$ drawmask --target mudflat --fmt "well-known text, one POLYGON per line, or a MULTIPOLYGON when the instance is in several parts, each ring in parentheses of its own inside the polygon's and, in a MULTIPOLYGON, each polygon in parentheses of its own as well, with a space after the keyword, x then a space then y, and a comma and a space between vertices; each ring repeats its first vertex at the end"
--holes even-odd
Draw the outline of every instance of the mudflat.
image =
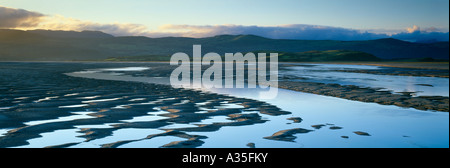
MULTIPOLYGON (((134 82, 88 79, 68 76, 63 74, 70 72, 93 68, 106 68, 118 66, 117 64, 65 63, 2 63, 0 73, 1 78, 0 83, 0 129, 9 130, 0 135, 0 148, 23 146, 29 144, 30 140, 41 137, 45 133, 50 133, 60 130, 77 129, 78 137, 83 138, 85 143, 113 135, 114 131, 125 129, 156 129, 166 132, 151 134, 144 138, 131 140, 122 140, 112 143, 102 144, 101 147, 106 148, 116 147, 129 143, 160 137, 173 137, 185 139, 181 141, 169 141, 160 147, 170 148, 197 147, 203 144, 206 137, 188 133, 190 132, 209 132, 216 131, 225 126, 239 126, 252 125, 267 122, 260 116, 263 114, 276 116, 290 114, 267 103, 255 100, 234 97, 186 89, 175 89, 168 85, 162 85, 139 82, 134 82), (163 128, 175 124, 185 124, 194 123, 220 116, 226 117, 225 121, 193 125, 186 128, 163 128), (143 117, 149 117, 142 120, 132 120, 143 117), (245 111, 254 111, 249 114, 245 111), (229 105, 239 106, 239 108, 234 107, 229 105)), ((46 147, 71 147, 82 142, 51 145, 46 147)), ((120 66, 131 66, 125 63, 120 66)), ((156 69, 160 65, 154 65, 156 69)))
MULTIPOLYGON (((385 105, 393 105, 401 107, 415 108, 421 110, 431 110, 445 112, 449 112, 449 97, 436 95, 430 96, 414 96, 416 92, 405 91, 399 92, 394 92, 385 88, 369 87, 365 87, 349 84, 337 84, 340 82, 335 82, 332 80, 339 80, 340 76, 335 79, 326 79, 326 82, 316 81, 309 82, 310 79, 299 75, 281 75, 279 83, 279 88, 315 94, 335 97, 364 102, 370 102, 385 105)), ((310 71, 323 71, 324 74, 328 72, 333 73, 333 72, 346 73, 350 76, 354 73, 363 74, 398 76, 430 77, 435 78, 448 78, 449 76, 448 63, 444 62, 426 63, 416 63, 379 62, 375 63, 327 63, 325 64, 340 65, 361 65, 380 66, 386 68, 369 68, 365 69, 353 68, 342 68, 322 70, 320 69, 310 71)), ((306 67, 315 66, 318 64, 293 64, 287 63, 285 64, 281 64, 281 69, 290 71, 289 67, 306 67)), ((417 86, 420 86, 433 88, 434 85, 418 83, 417 86)), ((308 78, 310 74, 303 72, 308 78)), ((405 90, 407 86, 405 82, 404 86, 405 90)), ((360 75, 359 77, 364 77, 364 75, 360 75)), ((369 80, 378 80, 372 78, 369 80)), ((391 81, 396 78, 390 78, 391 81)))
POLYGON ((366 88, 350 85, 328 84, 320 83, 304 82, 282 81, 279 84, 279 88, 287 89, 297 91, 322 95, 335 97, 364 102, 371 102, 380 104, 385 105, 394 105, 402 107, 408 107, 417 109, 422 110, 432 110, 444 112, 449 112, 449 98, 441 96, 423 96, 413 97, 408 91, 403 94, 395 94, 391 92, 387 91, 382 91, 372 88, 366 88))

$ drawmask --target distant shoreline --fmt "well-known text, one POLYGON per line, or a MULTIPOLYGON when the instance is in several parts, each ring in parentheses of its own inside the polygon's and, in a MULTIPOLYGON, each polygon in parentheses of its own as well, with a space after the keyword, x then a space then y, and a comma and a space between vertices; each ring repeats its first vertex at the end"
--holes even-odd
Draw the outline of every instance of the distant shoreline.
POLYGON ((339 64, 358 65, 363 65, 378 66, 387 67, 404 68, 421 69, 425 69, 444 70, 449 70, 449 62, 365 62, 357 63, 359 62, 344 63, 346 62, 340 63, 326 62, 322 64, 339 64))
MULTIPOLYGON (((299 64, 297 63, 312 64, 333 64, 354 65, 368 65, 373 66, 390 67, 401 68, 424 69, 445 70, 449 70, 449 62, 278 62, 284 64, 294 63, 299 64)), ((106 61, 100 60, 102 61, 0 61, 0 62, 4 63, 5 62, 29 62, 31 63, 36 62, 47 63, 45 62, 52 63, 59 63, 57 62, 66 63, 171 63, 168 61, 106 61)))

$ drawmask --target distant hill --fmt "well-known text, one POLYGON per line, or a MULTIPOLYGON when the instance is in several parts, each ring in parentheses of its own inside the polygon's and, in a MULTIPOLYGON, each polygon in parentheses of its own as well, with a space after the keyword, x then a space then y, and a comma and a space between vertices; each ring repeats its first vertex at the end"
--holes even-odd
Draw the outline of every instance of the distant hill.
POLYGON ((41 35, 46 37, 55 38, 111 38, 115 36, 98 31, 84 31, 80 32, 70 31, 61 31, 43 30, 29 30, 31 31, 26 31, 35 34, 41 35))
POLYGON ((136 37, 116 37, 102 32, 92 31, 75 32, 71 31, 53 31, 41 30, 27 31, 0 29, 0 61, 62 61, 85 60, 104 60, 114 58, 138 58, 142 59, 149 56, 153 56, 159 60, 163 60, 168 57, 177 52, 184 52, 192 55, 192 45, 197 44, 202 44, 202 53, 215 52, 221 54, 228 53, 262 51, 276 51, 281 53, 299 56, 306 56, 304 52, 317 51, 315 56, 324 56, 329 51, 333 50, 353 52, 359 52, 383 59, 414 59, 423 58, 442 59, 449 60, 449 42, 425 43, 414 43, 393 39, 384 39, 365 41, 338 41, 316 40, 286 40, 270 39, 252 35, 223 35, 205 38, 195 38, 173 37, 160 38, 136 37))
MULTIPOLYGON (((278 53, 279 57, 279 62, 313 62, 336 61, 353 61, 351 62, 360 61, 365 61, 370 62, 377 61, 381 61, 383 60, 371 54, 366 53, 357 51, 343 50, 328 50, 326 51, 318 51, 298 52, 294 53, 288 52, 266 51, 254 51, 255 54, 260 53, 266 53, 267 61, 269 61, 270 53, 278 53)), ((144 55, 142 56, 115 57, 108 58, 104 61, 170 61, 170 57, 166 56, 148 55, 144 55)), ((224 56, 222 54, 222 60, 225 60, 224 56)))

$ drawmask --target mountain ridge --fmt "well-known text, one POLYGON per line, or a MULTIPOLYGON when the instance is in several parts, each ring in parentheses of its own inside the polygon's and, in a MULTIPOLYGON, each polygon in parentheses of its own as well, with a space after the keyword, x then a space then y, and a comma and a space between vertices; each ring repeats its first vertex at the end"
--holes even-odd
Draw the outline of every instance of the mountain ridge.
POLYGON ((384 59, 403 59, 418 58, 449 59, 449 42, 423 43, 414 43, 390 38, 365 41, 345 41, 323 40, 295 40, 273 39, 252 35, 221 35, 203 38, 175 37, 152 38, 141 36, 123 36, 117 37, 98 31, 84 31, 80 32, 70 31, 62 31, 32 30, 28 31, 5 29, 0 29, 0 61, 62 61, 85 60, 103 60, 112 57, 125 57, 130 56, 153 55, 170 56, 177 52, 183 52, 192 55, 192 46, 197 44, 202 45, 202 55, 212 51, 221 54, 228 53, 262 51, 275 51, 291 53, 313 51, 342 50, 350 50, 368 53, 377 57, 384 59))

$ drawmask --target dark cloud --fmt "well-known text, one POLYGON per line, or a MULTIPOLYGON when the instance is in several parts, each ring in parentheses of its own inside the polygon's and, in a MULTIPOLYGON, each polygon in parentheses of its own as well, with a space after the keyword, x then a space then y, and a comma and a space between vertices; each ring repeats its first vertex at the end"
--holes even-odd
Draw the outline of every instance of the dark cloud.
POLYGON ((34 12, 29 11, 21 9, 16 9, 4 7, 0 6, 0 28, 24 28, 33 27, 37 26, 40 22, 41 19, 44 15, 40 13, 34 12))

